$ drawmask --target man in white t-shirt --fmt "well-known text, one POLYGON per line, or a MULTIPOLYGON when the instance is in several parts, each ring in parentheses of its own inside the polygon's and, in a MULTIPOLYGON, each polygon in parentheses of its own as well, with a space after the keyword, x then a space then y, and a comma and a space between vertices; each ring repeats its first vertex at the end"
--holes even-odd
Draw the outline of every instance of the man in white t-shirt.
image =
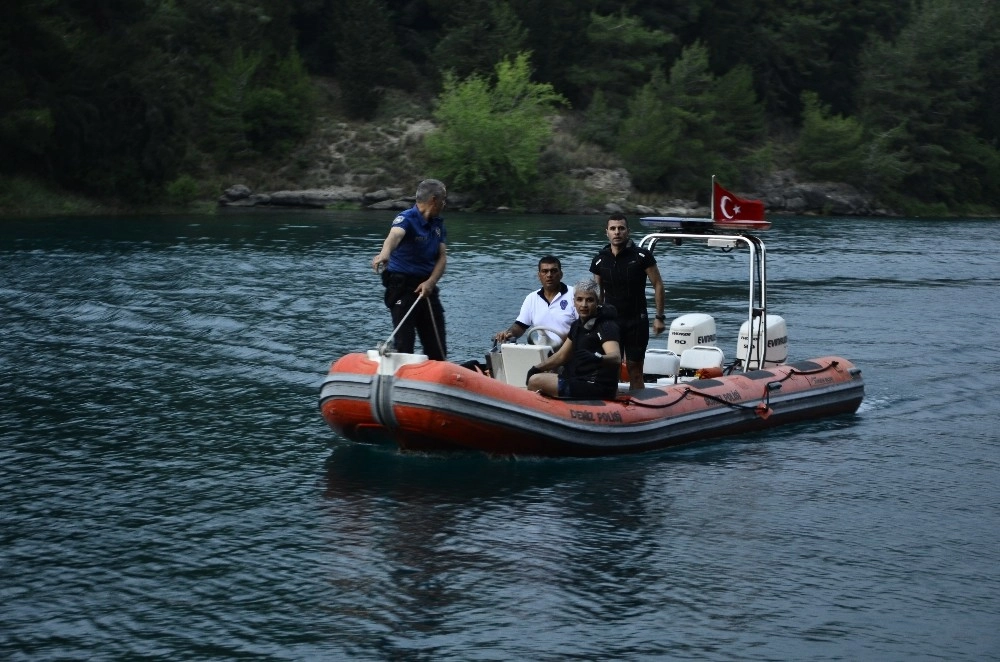
POLYGON ((528 294, 514 323, 507 329, 496 334, 494 338, 496 343, 510 342, 523 335, 528 328, 533 326, 551 329, 558 337, 549 332, 545 334, 549 344, 558 345, 565 338, 573 321, 578 318, 574 303, 574 289, 562 282, 563 273, 560 260, 553 255, 546 255, 538 261, 538 275, 542 288, 528 294))

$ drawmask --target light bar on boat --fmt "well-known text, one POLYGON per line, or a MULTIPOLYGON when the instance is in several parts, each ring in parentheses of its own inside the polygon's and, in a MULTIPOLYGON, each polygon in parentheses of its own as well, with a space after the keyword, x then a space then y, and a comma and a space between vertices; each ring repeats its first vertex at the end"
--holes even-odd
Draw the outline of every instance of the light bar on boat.
POLYGON ((760 231, 769 229, 772 225, 770 221, 764 220, 746 220, 730 219, 728 220, 715 220, 713 227, 725 230, 737 230, 760 231))
POLYGON ((661 216, 640 217, 640 224, 648 228, 656 230, 681 230, 697 232, 715 229, 722 230, 750 230, 757 231, 768 230, 771 226, 771 222, 766 220, 749 220, 733 219, 717 220, 702 218, 670 217, 661 216))
POLYGON ((640 217, 640 224, 651 229, 667 229, 690 230, 694 231, 710 229, 714 223, 712 219, 702 218, 672 217, 662 216, 640 217))

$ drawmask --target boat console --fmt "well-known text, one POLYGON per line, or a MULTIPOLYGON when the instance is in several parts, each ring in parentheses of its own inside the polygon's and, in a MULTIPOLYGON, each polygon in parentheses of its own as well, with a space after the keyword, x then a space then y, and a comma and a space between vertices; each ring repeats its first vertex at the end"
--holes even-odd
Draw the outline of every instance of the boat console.
POLYGON ((490 370, 495 379, 512 386, 526 389, 526 378, 529 369, 545 360, 552 352, 552 347, 545 345, 506 343, 499 345, 499 351, 490 352, 487 356, 490 370))

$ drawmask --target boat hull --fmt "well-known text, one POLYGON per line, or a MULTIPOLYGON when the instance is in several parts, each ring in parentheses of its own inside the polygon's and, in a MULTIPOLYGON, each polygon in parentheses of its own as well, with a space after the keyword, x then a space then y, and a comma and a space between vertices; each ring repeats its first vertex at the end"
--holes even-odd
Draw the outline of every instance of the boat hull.
POLYGON ((750 432, 796 421, 855 412, 863 399, 864 385, 859 369, 843 358, 830 356, 748 372, 621 393, 615 401, 557 399, 511 386, 449 362, 429 361, 403 365, 390 374, 381 374, 379 361, 364 354, 349 354, 333 364, 321 388, 320 409, 325 421, 340 435, 353 441, 395 444, 407 450, 476 450, 493 454, 552 456, 597 456, 639 452, 685 445, 721 436, 750 432))

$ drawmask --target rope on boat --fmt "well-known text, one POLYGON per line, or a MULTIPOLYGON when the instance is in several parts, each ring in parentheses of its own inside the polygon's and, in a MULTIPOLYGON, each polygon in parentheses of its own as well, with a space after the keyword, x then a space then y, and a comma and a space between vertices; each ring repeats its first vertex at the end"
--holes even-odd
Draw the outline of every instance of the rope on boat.
MULTIPOLYGON (((741 403, 734 403, 708 393, 689 388, 685 388, 678 398, 668 403, 655 404, 651 404, 643 402, 630 398, 629 402, 634 406, 655 409, 665 408, 670 407, 682 401, 689 395, 696 395, 719 403, 734 409, 746 409, 751 410, 756 409, 759 405, 749 405, 741 403)), ((770 391, 765 388, 765 400, 767 399, 770 391)))
POLYGON ((678 398, 671 402, 660 404, 649 404, 636 400, 630 396, 624 400, 626 403, 641 407, 650 408, 654 409, 665 408, 672 406, 685 399, 688 393, 697 393, 689 389, 685 389, 678 398))
POLYGON ((446 354, 445 349, 437 325, 432 305, 430 299, 427 297, 428 312, 438 345, 438 349, 443 358, 446 354))
POLYGON ((831 361, 829 365, 814 370, 806 371, 798 370, 793 368, 789 372, 789 377, 795 374, 800 375, 804 375, 817 374, 836 367, 839 365, 839 361, 831 361))
MULTIPOLYGON (((418 296, 411 307, 391 333, 387 340, 380 344, 378 347, 379 354, 383 356, 389 351, 392 346, 392 342, 396 334, 414 310, 422 298, 425 298, 421 292, 418 296)), ((428 301, 428 305, 430 305, 429 300, 428 301)))
POLYGON ((753 411, 759 416, 766 419, 770 414, 769 398, 770 400, 771 384, 779 384, 797 375, 808 375, 817 374, 835 368, 840 364, 836 361, 832 361, 829 365, 813 370, 807 371, 792 369, 783 377, 769 382, 765 387, 762 401, 756 404, 748 404, 731 402, 717 396, 686 387, 679 397, 672 402, 660 404, 649 404, 630 398, 630 403, 636 406, 656 409, 669 407, 675 405, 689 395, 695 395, 724 405, 732 409, 749 410, 753 411))

